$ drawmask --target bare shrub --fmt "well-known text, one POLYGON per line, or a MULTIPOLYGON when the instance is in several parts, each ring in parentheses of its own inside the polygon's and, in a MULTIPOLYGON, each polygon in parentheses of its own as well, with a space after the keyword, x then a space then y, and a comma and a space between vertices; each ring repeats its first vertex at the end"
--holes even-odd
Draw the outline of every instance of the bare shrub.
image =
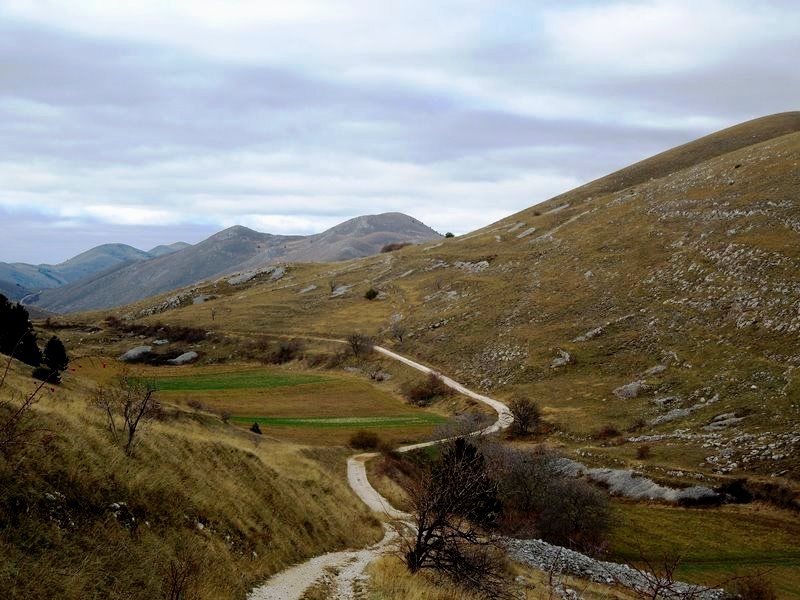
POLYGON ((370 337, 358 332, 355 332, 347 336, 347 341, 354 356, 359 357, 372 351, 373 341, 370 337))
POLYGON ((154 383, 138 377, 134 377, 126 374, 118 378, 115 384, 110 387, 101 386, 96 391, 93 398, 93 403, 105 413, 107 425, 113 441, 117 444, 124 435, 125 441, 124 450, 127 455, 131 456, 138 441, 137 435, 140 431, 140 427, 159 415, 161 408, 154 396, 155 387, 154 383))
MULTIPOLYGON (((46 430, 36 427, 34 419, 33 408, 42 389, 47 385, 48 381, 44 379, 17 404, 12 396, 9 400, 0 399, 0 450, 4 455, 9 455, 17 448, 34 442, 35 434, 46 430)), ((6 379, 13 357, 9 355, 0 381, 0 390, 4 387, 6 379)))
POLYGON ((350 447, 360 450, 375 450, 380 444, 380 439, 377 433, 365 430, 359 430, 350 436, 348 443, 350 447))
POLYGON ((274 364, 283 364, 301 358, 304 347, 303 342, 299 340, 293 339, 291 340, 280 340, 275 349, 269 356, 269 361, 274 364))
POLYGON ((568 547, 592 555, 600 555, 605 551, 606 537, 611 525, 611 514, 607 495, 584 480, 578 479, 558 478, 549 483, 546 490, 547 500, 539 514, 538 527, 542 539, 553 544, 568 547))
POLYGON ((168 600, 195 600, 199 598, 198 587, 198 581, 201 570, 201 560, 197 552, 187 547, 179 547, 176 552, 176 556, 170 561, 165 570, 163 589, 164 598, 168 600))
POLYGON ((484 457, 473 444, 459 438, 445 448, 440 459, 417 481, 410 491, 416 532, 405 534, 402 539, 405 561, 410 572, 415 573, 422 569, 432 569, 446 575, 455 581, 488 597, 496 598, 505 596, 502 555, 493 543, 493 538, 488 532, 493 528, 502 508, 496 496, 496 485, 488 476, 484 457))
POLYGON ((636 458, 640 460, 645 460, 651 456, 651 449, 650 445, 646 444, 641 444, 643 445, 638 446, 636 452, 636 458))
POLYGON ((368 300, 373 300, 378 297, 379 293, 378 291, 373 288, 369 288, 365 293, 364 297, 368 300))
POLYGON ((613 438, 620 437, 621 434, 617 427, 611 424, 606 424, 601 427, 593 433, 593 437, 598 440, 608 440, 613 438))
POLYGON ((410 402, 418 406, 426 406, 432 403, 435 399, 449 396, 454 392, 445 384, 441 377, 434 373, 430 373, 425 379, 412 383, 408 383, 402 386, 402 393, 410 402))
POLYGON ((396 251, 413 244, 410 242, 397 242, 395 243, 390 243, 383 246, 380 251, 382 253, 386 253, 396 251))
POLYGON ((516 396, 509 402, 508 406, 514 419, 511 429, 513 433, 519 436, 525 436, 536 431, 541 419, 541 413, 537 404, 529 398, 520 396, 516 396))

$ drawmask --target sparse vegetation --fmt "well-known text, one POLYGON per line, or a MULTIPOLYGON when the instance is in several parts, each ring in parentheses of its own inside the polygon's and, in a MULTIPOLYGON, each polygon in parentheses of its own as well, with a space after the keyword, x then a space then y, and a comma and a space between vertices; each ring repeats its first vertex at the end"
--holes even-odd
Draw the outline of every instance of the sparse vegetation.
POLYGON ((455 582, 491 598, 504 597, 503 560, 492 544, 488 531, 493 527, 501 511, 495 482, 488 475, 484 459, 477 447, 460 438, 444 448, 440 459, 412 486, 410 493, 416 532, 403 538, 405 562, 411 574, 423 569, 433 569, 448 576, 455 582))
POLYGON ((372 351, 373 341, 370 337, 358 332, 354 332, 347 336, 347 340, 353 355, 357 358, 372 351))
POLYGON ((382 247, 380 251, 382 253, 393 252, 409 246, 413 244, 410 242, 397 242, 393 243, 387 244, 382 247))
POLYGON ((417 406, 429 406, 434 400, 452 395, 453 391, 442 381, 441 377, 434 373, 430 373, 426 378, 405 384, 402 391, 408 401, 417 406))
POLYGON ((511 411, 514 421, 511 428, 512 432, 521 437, 525 436, 536 431, 541 418, 541 414, 538 406, 534 401, 529 398, 521 396, 515 396, 508 404, 509 410, 511 411))
POLYGON ((380 443, 380 439, 377 433, 361 429, 357 431, 350 437, 349 446, 358 450, 372 450, 377 449, 380 443))
POLYGON ((154 398, 155 384, 142 378, 124 374, 110 387, 101 386, 96 390, 93 400, 94 405, 102 411, 106 418, 106 424, 112 440, 116 445, 124 435, 124 450, 127 456, 131 456, 139 440, 136 433, 141 433, 141 428, 153 419, 157 417, 161 410, 161 406, 154 398))
POLYGON ((373 300, 378 297, 379 293, 378 291, 373 288, 369 288, 365 293, 364 297, 368 300, 373 300))

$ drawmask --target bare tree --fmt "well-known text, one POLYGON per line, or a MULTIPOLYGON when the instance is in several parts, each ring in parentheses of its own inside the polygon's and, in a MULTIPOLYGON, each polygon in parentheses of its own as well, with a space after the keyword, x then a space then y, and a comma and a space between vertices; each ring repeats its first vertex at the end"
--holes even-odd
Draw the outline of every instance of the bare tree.
MULTIPOLYGON (((44 379, 29 393, 23 399, 19 404, 15 404, 13 394, 10 401, 0 400, 0 451, 6 454, 12 453, 13 449, 31 443, 35 432, 47 430, 37 428, 33 422, 33 414, 32 407, 37 401, 38 394, 44 386, 48 384, 48 380, 44 379)), ((7 359, 0 381, 0 390, 4 387, 13 356, 13 352, 7 359)))
POLYGON ((390 334, 398 343, 402 343, 404 338, 406 334, 406 327, 402 322, 402 318, 400 315, 396 315, 391 319, 390 330, 390 334))
POLYGON ((355 331, 347 337, 347 341, 351 349, 354 356, 358 357, 371 351, 374 343, 370 337, 355 331))
POLYGON ((475 446, 459 437, 446 447, 440 460, 413 485, 411 491, 415 529, 413 535, 406 535, 403 541, 405 562, 410 572, 415 573, 422 569, 434 569, 488 597, 505 597, 502 569, 503 562, 490 531, 502 509, 496 495, 496 485, 487 475, 484 458, 475 446))
POLYGON ((160 412, 160 407, 154 396, 155 387, 153 383, 140 378, 127 375, 123 375, 118 380, 115 385, 109 388, 101 387, 96 390, 94 397, 94 404, 106 414, 108 428, 115 443, 119 442, 121 437, 125 437, 125 452, 129 457, 133 454, 140 426, 154 418, 160 412))
POLYGON ((520 436, 524 436, 536 430, 539 424, 541 418, 541 414, 538 405, 529 398, 522 396, 516 396, 509 402, 508 406, 514 419, 512 427, 514 433, 520 436))

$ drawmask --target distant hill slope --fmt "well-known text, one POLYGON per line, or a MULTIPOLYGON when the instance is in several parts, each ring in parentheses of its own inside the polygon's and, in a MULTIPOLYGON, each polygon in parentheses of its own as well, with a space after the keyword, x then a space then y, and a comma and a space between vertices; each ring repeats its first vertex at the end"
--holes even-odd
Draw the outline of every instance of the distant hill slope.
POLYGON ((55 312, 73 312, 122 305, 228 273, 251 269, 277 262, 296 261, 324 262, 349 259, 377 253, 385 244, 399 241, 412 243, 440 238, 439 234, 412 217, 397 212, 357 217, 319 234, 311 236, 285 236, 260 233, 241 226, 232 227, 216 234, 202 242, 165 255, 127 265, 53 289, 46 290, 29 302, 55 312))
MULTIPOLYGON (((232 287, 204 306, 186 306, 152 318, 208 326, 215 303, 226 310, 225 326, 237 331, 270 331, 278 322, 283 333, 341 335, 362 331, 391 342, 396 323, 401 327, 403 349, 473 386, 504 396, 519 393, 540 401, 550 422, 562 432, 561 443, 592 444, 591 432, 607 425, 621 436, 641 436, 671 467, 653 471, 662 478, 669 469, 706 475, 748 472, 800 484, 800 234, 800 112, 754 120, 665 152, 516 214, 470 234, 338 265, 293 265, 289 271, 293 285, 265 280, 232 287), (372 303, 363 296, 372 287, 382 294, 372 303), (335 280, 339 287, 334 295, 324 282, 335 280)), ((624 447, 595 450, 624 462, 631 460, 632 452, 624 447)), ((126 309, 130 316, 153 314, 153 303, 126 309)))
POLYGON ((55 288, 129 263, 146 260, 161 255, 173 252, 189 244, 179 242, 170 246, 160 246, 148 252, 123 244, 106 244, 93 248, 57 265, 42 264, 38 265, 23 263, 0 263, 0 289, 5 290, 9 299, 18 300, 45 289, 55 288))

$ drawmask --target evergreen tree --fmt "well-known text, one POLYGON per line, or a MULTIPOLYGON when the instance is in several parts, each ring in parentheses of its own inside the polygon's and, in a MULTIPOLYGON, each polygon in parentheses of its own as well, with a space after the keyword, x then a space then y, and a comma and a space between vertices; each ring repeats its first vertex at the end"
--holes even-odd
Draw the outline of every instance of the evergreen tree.
POLYGON ((53 371, 58 372, 64 371, 67 367, 69 360, 65 346, 57 336, 52 336, 45 346, 42 357, 43 364, 53 371))
POLYGON ((12 304, 4 295, 0 294, 0 352, 8 355, 12 355, 19 360, 34 367, 41 363, 41 352, 38 347, 35 333, 27 311, 23 306, 18 303, 12 304))

